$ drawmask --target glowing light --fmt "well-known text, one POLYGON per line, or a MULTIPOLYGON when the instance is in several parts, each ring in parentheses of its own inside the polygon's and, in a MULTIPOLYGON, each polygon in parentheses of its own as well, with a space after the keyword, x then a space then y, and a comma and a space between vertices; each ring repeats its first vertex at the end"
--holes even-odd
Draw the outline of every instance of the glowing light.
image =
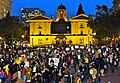
POLYGON ((93 34, 94 35, 96 35, 95 31, 93 34))
POLYGON ((67 26, 67 29, 69 29, 69 26, 67 26))
POLYGON ((23 8, 20 9, 23 10, 23 8))
POLYGON ((23 38, 26 36, 22 35, 22 39, 23 38))
POLYGON ((90 36, 90 34, 87 35, 90 36))
POLYGON ((3 38, 1 37, 0 37, 1 40, 3 38))
POLYGON ((28 47, 30 47, 30 44, 27 44, 28 47))

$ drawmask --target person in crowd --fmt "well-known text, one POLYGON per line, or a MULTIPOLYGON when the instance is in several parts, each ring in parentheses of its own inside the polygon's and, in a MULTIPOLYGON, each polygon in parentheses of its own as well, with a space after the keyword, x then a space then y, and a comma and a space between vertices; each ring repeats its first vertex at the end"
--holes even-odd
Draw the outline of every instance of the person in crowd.
POLYGON ((25 83, 26 81, 26 67, 24 65, 22 68, 22 79, 25 83))
POLYGON ((69 79, 68 81, 69 77, 69 73, 70 74, 68 66, 66 65, 64 72, 64 83, 69 83, 69 79))
MULTIPOLYGON (((99 75, 101 75, 97 77, 100 78, 101 76, 105 76, 109 69, 111 69, 111 72, 115 72, 115 70, 119 67, 120 59, 120 46, 117 41, 117 43, 113 45, 107 46, 101 47, 103 46, 85 46, 81 48, 77 48, 77 50, 73 44, 74 49, 65 50, 65 48, 70 48, 72 47, 65 45, 67 46, 60 47, 62 46, 52 46, 48 48, 49 47, 27 47, 27 45, 20 43, 20 42, 12 44, 4 42, 0 47, 0 77, 1 81, 4 81, 8 83, 11 82, 15 82, 19 79, 20 79, 27 83, 33 82, 44 83, 56 83, 61 82, 62 79, 64 79, 64 82, 67 83, 75 83, 73 82, 80 83, 86 83, 87 79, 90 77, 89 72, 90 66, 95 67, 93 68, 97 69, 99 75), (12 77, 15 75, 13 74, 17 75, 15 76, 17 77, 12 77), (16 74, 15 73, 17 72, 17 74, 16 74), (77 73, 77 77, 76 75, 77 73)), ((97 83, 100 83, 100 79, 99 82, 97 83)))
POLYGON ((78 74, 76 77, 75 83, 82 83, 81 79, 80 78, 78 74))

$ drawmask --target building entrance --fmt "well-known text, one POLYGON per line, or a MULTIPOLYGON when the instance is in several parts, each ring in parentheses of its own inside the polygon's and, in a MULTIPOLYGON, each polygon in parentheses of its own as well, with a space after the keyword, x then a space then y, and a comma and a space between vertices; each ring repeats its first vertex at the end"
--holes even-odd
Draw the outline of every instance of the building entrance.
POLYGON ((58 37, 57 35, 55 39, 56 41, 56 45, 58 45, 62 46, 66 45, 66 40, 67 38, 63 35, 58 35, 58 37))

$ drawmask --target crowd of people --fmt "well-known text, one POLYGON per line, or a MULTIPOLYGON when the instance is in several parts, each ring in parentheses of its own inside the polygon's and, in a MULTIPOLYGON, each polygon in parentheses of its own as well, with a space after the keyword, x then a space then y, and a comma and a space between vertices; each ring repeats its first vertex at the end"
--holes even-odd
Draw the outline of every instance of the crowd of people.
POLYGON ((33 47, 31 48, 24 44, 17 45, 15 44, 8 44, 4 42, 4 43, 0 45, 0 82, 11 83, 17 83, 18 79, 19 79, 24 83, 57 83, 61 82, 62 78, 64 81, 64 83, 86 83, 88 79, 92 79, 94 83, 100 83, 100 77, 106 75, 109 69, 113 72, 118 68, 120 59, 120 48, 119 43, 115 43, 114 45, 106 46, 92 46, 94 45, 88 46, 73 45, 61 47, 56 47, 52 45, 48 47, 33 47))

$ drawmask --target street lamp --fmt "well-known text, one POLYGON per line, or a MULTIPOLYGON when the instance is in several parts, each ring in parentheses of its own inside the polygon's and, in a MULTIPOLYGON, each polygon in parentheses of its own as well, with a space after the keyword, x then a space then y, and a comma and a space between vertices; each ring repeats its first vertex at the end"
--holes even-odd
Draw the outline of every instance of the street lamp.
POLYGON ((95 42, 95 40, 96 32, 94 32, 93 35, 93 46, 95 42))
POLYGON ((96 34, 94 31, 93 35, 95 36, 96 34))
POLYGON ((120 36, 119 34, 119 38, 120 40, 120 36))
POLYGON ((26 36, 23 35, 21 36, 22 40, 21 38, 21 42, 23 45, 24 37, 26 36))
POLYGON ((23 38, 26 36, 22 35, 22 39, 23 38))
POLYGON ((2 37, 0 37, 0 40, 2 40, 2 37))

